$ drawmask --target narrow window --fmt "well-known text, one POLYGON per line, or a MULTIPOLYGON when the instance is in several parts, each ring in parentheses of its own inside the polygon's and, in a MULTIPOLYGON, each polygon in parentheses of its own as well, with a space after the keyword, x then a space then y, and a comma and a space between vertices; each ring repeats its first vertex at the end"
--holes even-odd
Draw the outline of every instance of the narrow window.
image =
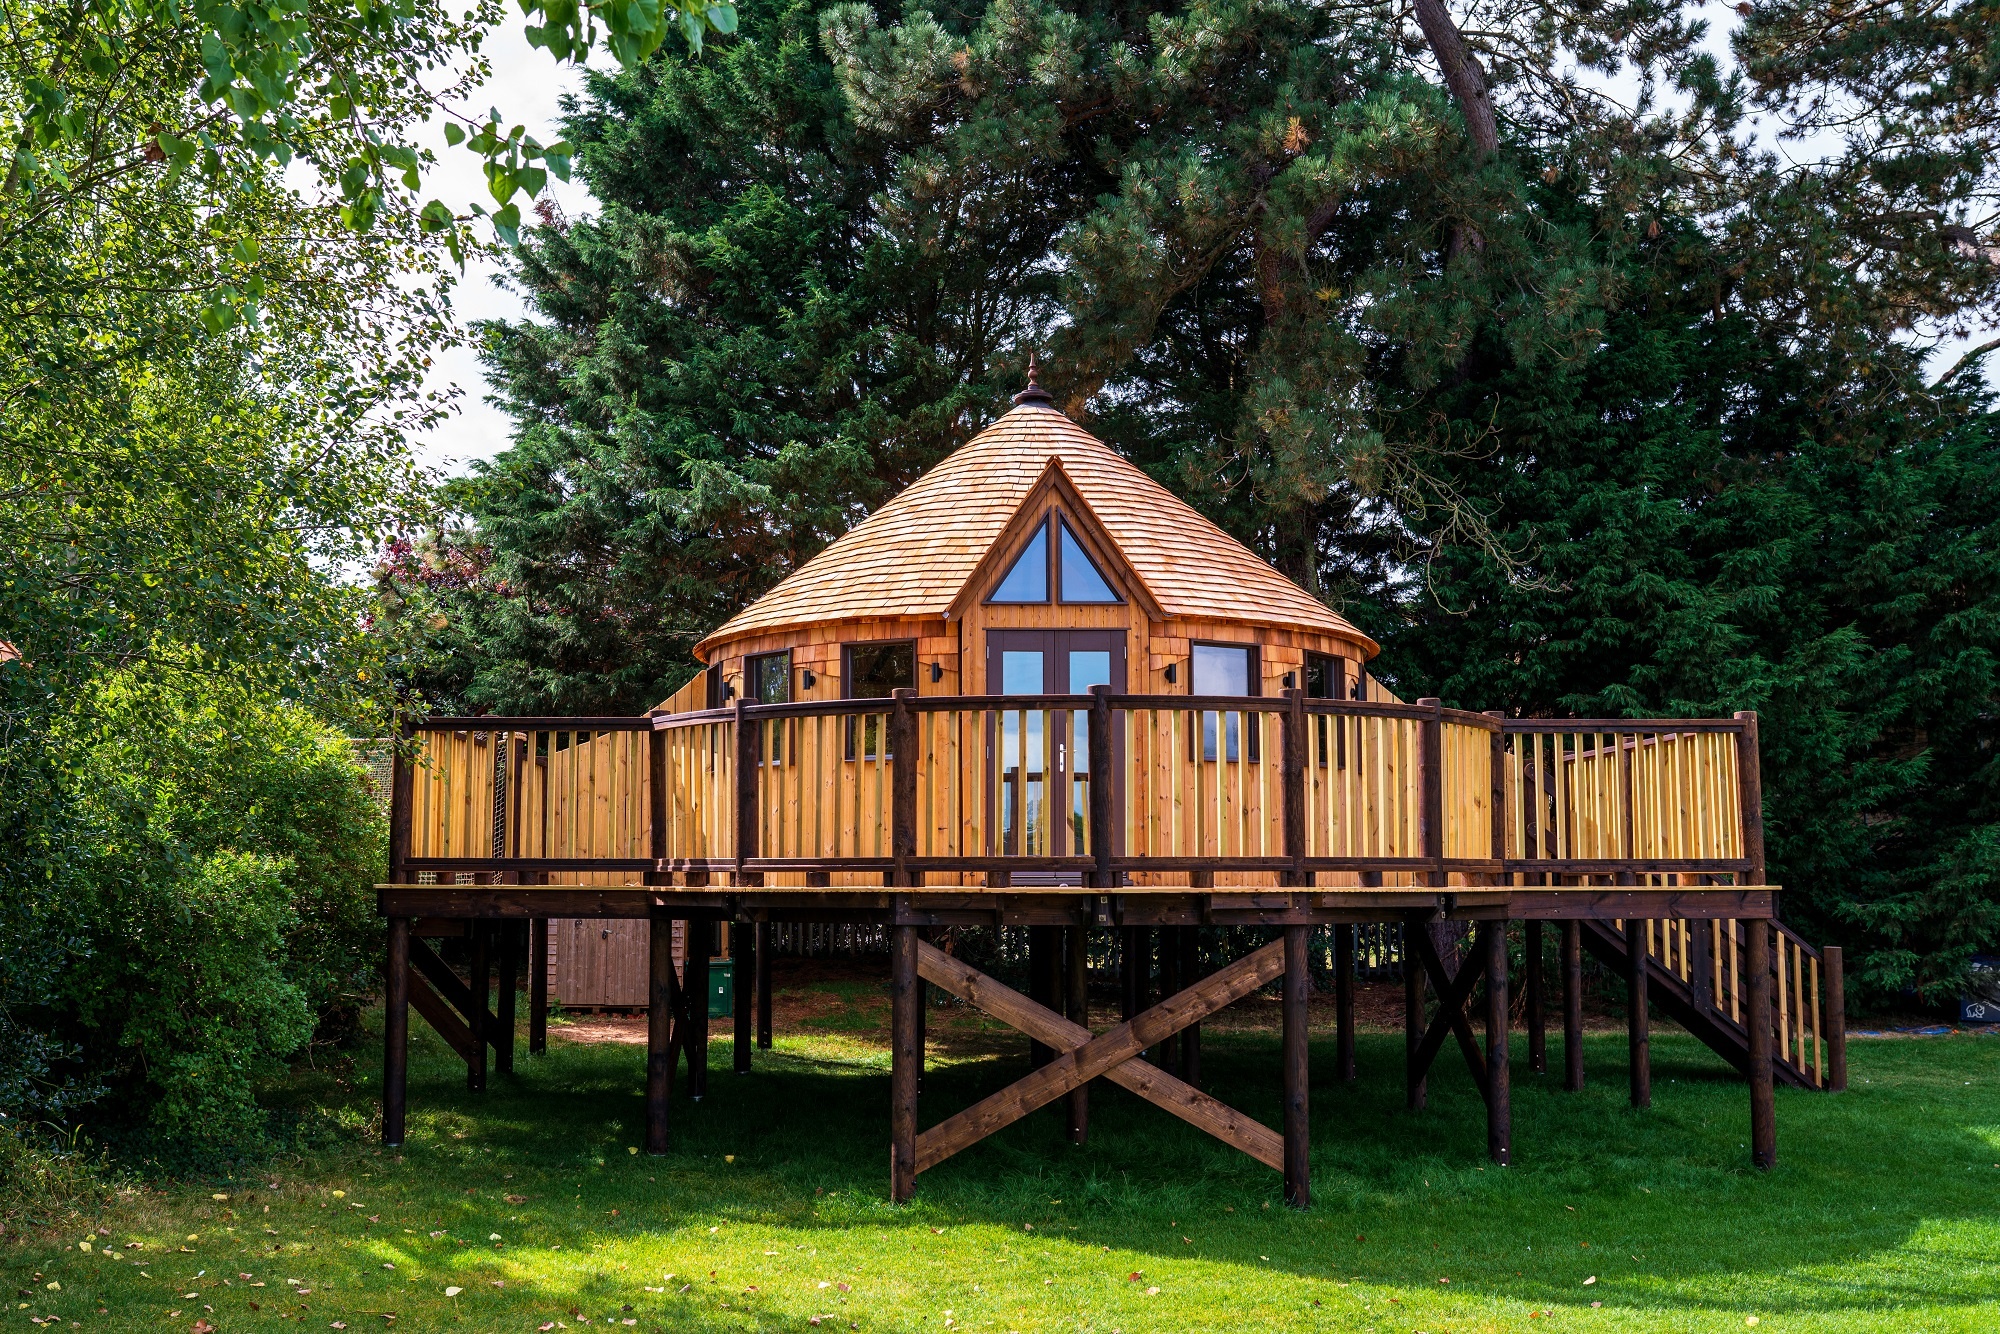
MULTIPOLYGON (((1254 650, 1247 646, 1195 644, 1192 649, 1191 693, 1198 696, 1249 696, 1255 694, 1254 650)), ((1232 763, 1239 759, 1241 723, 1246 715, 1236 712, 1203 712, 1202 719, 1204 760, 1213 761, 1220 755, 1232 763), (1218 738, 1218 718, 1222 724, 1218 738)), ((1257 728, 1253 725, 1250 732, 1249 759, 1253 763, 1258 761, 1257 728)))
MULTIPOLYGON (((887 698, 895 688, 916 688, 914 641, 894 642, 846 645, 845 697, 851 699, 887 698)), ((878 761, 887 757, 880 728, 880 715, 869 715, 858 739, 855 717, 849 715, 846 731, 847 759, 857 758, 857 739, 860 757, 878 761)))
POLYGON ((781 704, 789 702, 791 671, 790 651, 782 651, 750 657, 746 665, 746 693, 752 702, 759 704, 781 704))
MULTIPOLYGON (((1344 658, 1308 652, 1305 659, 1305 694, 1309 699, 1342 699, 1346 696, 1344 658)), ((1325 769, 1329 764, 1329 755, 1336 767, 1345 768, 1346 723, 1343 717, 1322 714, 1313 716, 1312 747, 1318 766, 1325 769)))
POLYGON ((1060 521, 1060 600, 1066 603, 1117 603, 1120 599, 1073 534, 1066 521, 1060 521))
POLYGON ((1046 524, 1038 527, 1024 549, 989 600, 996 603, 1036 604, 1049 602, 1049 578, 1046 524))

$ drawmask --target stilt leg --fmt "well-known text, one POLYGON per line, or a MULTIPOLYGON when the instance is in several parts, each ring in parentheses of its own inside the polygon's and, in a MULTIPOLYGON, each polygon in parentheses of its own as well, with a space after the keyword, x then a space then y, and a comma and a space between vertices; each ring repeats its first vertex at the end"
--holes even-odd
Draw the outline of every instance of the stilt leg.
POLYGON ((1532 1074, 1546 1074, 1547 1068, 1543 973, 1543 931, 1541 921, 1525 921, 1524 926, 1524 984, 1528 1048, 1528 1065, 1532 1074))
POLYGON ((1355 928, 1350 924, 1338 924, 1333 929, 1333 941, 1336 999, 1337 1063, 1338 1078, 1344 1083, 1353 1083, 1356 1079, 1355 1031, 1354 1022, 1355 928))
POLYGON ((711 987, 710 963, 714 949, 715 923, 708 920, 689 920, 685 935, 685 998, 688 1008, 688 1031, 686 1049, 689 1071, 689 1095, 692 1101, 702 1101, 707 1091, 709 1028, 709 1003, 711 987))
POLYGON ((548 980, 549 958, 549 924, 547 918, 535 918, 530 922, 529 981, 529 1025, 528 1048, 531 1055, 545 1053, 547 1044, 548 980))
POLYGON ((1140 1012, 1142 991, 1141 930, 1135 927, 1120 928, 1121 1003, 1121 1019, 1128 1021, 1140 1012))
POLYGON ((1582 967, 1581 926, 1578 921, 1569 920, 1562 923, 1563 1013, 1566 1069, 1565 1088, 1569 1091, 1581 1091, 1585 1084, 1582 1035, 1582 967))
MULTIPOLYGON (((1177 994, 1186 984, 1181 975, 1181 938, 1186 928, 1176 927, 1163 927, 1159 932, 1160 993, 1164 997, 1177 994)), ((1160 1066, 1170 1073, 1180 1076, 1180 1057, 1182 1045, 1178 1033, 1164 1041, 1160 1050, 1160 1066)))
POLYGON ((773 1043, 772 997, 771 980, 772 947, 769 922, 759 922, 754 927, 757 1046, 764 1050, 771 1050, 773 1043))
POLYGON ((1283 1125, 1284 1193, 1287 1203, 1302 1210, 1310 1205, 1308 1093, 1308 1002, 1310 986, 1307 945, 1310 927, 1290 926, 1284 928, 1286 970, 1283 979, 1283 1125))
MULTIPOLYGON (((1181 1035, 1181 1078, 1190 1085, 1198 1089, 1200 1085, 1202 1026, 1197 1022, 1184 1029, 1181 1035)), ((1193 986, 1202 976, 1200 964, 1200 928, 1195 926, 1181 928, 1181 955, 1180 976, 1182 987, 1193 986)))
POLYGON ((487 1088, 488 1044, 491 1037, 486 1019, 490 994, 490 962, 489 947, 490 933, 486 921, 476 920, 469 922, 471 1014, 467 1016, 474 1040, 474 1055, 468 1062, 467 1081, 469 1090, 482 1093, 487 1088))
POLYGON ((1646 940, 1648 923, 1644 919, 1628 918, 1625 923, 1628 1005, 1628 1045, 1630 1076, 1630 1098, 1633 1108, 1650 1108, 1650 1027, 1646 940))
POLYGON ((519 923, 504 920, 496 926, 499 948, 493 1041, 496 1073, 511 1074, 514 1069, 516 1034, 516 994, 522 952, 519 923))
MULTIPOLYGON (((1088 945, 1087 928, 1079 925, 1066 928, 1066 1016, 1073 1022, 1087 1028, 1089 1024, 1088 1001, 1088 945)), ((1082 1144, 1087 1140, 1089 1114, 1088 1083, 1072 1091, 1067 1098, 1069 1135, 1073 1143, 1082 1144)))
MULTIPOLYGON (((1056 999, 1051 985, 1053 945, 1051 939, 1054 929, 1043 926, 1029 926, 1028 931, 1028 975, 1030 999, 1042 1006, 1054 1008, 1056 999)), ((1030 1068, 1039 1069, 1054 1057, 1053 1049, 1031 1039, 1029 1043, 1030 1068)))
POLYGON ((657 1156, 668 1151, 670 1104, 675 1067, 672 1044, 674 985, 672 950, 673 922, 669 917, 655 916, 650 923, 648 1037, 646 1108, 646 1152, 657 1156))
POLYGON ((920 983, 917 972, 917 938, 914 926, 891 927, 892 977, 891 1200, 896 1203, 906 1202, 913 1196, 916 1176, 916 1142, 918 1111, 917 1070, 919 1051, 920 983))
POLYGON ((408 999, 410 918, 398 917, 389 919, 385 973, 384 1059, 383 1082, 383 1145, 390 1148, 402 1147, 405 1137, 408 1030, 408 999))
POLYGON ((750 924, 733 922, 728 926, 732 964, 733 1038, 733 1071, 738 1074, 750 1073, 752 1064, 754 1003, 754 961, 752 949, 752 930, 750 924))
POLYGON ((1422 1111, 1426 1102, 1426 1080, 1418 1068, 1415 1059, 1422 1040, 1425 1023, 1425 978, 1420 956, 1413 941, 1415 933, 1429 930, 1428 922, 1424 918, 1414 917, 1406 920, 1402 967, 1405 997, 1406 1041, 1406 1104, 1409 1111, 1422 1111))
POLYGON ((1746 937, 1745 977, 1746 1009, 1744 1020, 1748 1030, 1748 1057, 1751 1104, 1751 1153, 1753 1165, 1766 1171, 1776 1164, 1774 1087, 1770 923, 1763 920, 1746 920, 1743 924, 1746 937))
MULTIPOLYGON (((1490 1160, 1505 1167, 1510 1161, 1511 1147, 1508 952, 1506 922, 1485 923, 1482 930, 1486 947, 1485 967, 1487 988, 1486 1043, 1488 1138, 1490 1160)), ((1463 966, 1473 966, 1470 958, 1463 966)))

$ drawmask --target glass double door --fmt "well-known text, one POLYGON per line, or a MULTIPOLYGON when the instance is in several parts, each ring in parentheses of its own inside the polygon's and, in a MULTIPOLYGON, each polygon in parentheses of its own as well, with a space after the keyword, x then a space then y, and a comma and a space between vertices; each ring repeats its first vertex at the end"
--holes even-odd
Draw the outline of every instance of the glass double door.
MULTIPOLYGON (((1004 856, 1070 856, 1091 854, 1088 819, 1090 784, 1113 779, 1115 754, 1098 766, 1090 753, 1087 712, 1033 706, 1024 701, 1020 708, 1001 704, 995 714, 991 739, 997 765, 998 831, 1004 856)), ((1082 695, 1100 684, 1122 693, 1126 688, 1125 635, 1121 630, 1000 630, 988 633, 987 689, 994 696, 1082 695)))

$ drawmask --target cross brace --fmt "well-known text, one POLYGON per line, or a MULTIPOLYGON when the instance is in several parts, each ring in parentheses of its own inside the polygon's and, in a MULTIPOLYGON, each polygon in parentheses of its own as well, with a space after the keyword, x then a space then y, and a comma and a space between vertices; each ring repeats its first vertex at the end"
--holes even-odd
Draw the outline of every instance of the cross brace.
POLYGON ((918 944, 918 972, 923 978, 1059 1052, 1055 1059, 1022 1079, 917 1135, 915 1170, 922 1172, 1098 1076, 1105 1077, 1277 1170, 1284 1170, 1281 1135, 1139 1058, 1141 1052, 1266 985, 1285 972, 1284 941, 1272 942, 1099 1036, 924 942, 918 944))
POLYGON ((1472 992, 1483 972, 1477 963, 1484 958, 1495 923, 1480 922, 1474 944, 1454 976, 1447 971, 1427 930, 1414 926, 1407 930, 1404 938, 1412 944, 1425 972, 1440 998, 1440 1004, 1411 1059, 1411 1078, 1420 1078, 1428 1073, 1447 1035, 1454 1036, 1482 1097, 1490 1097, 1487 1063, 1474 1036, 1465 1010, 1472 992))

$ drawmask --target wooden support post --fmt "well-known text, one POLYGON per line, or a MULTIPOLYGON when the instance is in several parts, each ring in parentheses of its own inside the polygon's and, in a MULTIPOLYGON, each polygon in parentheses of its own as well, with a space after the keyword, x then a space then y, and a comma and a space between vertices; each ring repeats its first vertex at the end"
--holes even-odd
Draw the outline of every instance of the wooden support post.
POLYGON ((762 1050, 770 1050, 773 1045, 773 1027, 771 979, 772 947, 769 922, 759 920, 754 929, 756 1024, 757 1033, 756 1044, 762 1050))
POLYGON ((1625 922, 1626 976, 1628 998, 1628 1054, 1630 1081, 1630 1100, 1633 1108, 1650 1108, 1650 1022, 1648 988, 1647 920, 1628 917, 1625 922))
POLYGON ((738 1074, 748 1074, 752 1069, 754 1002, 754 964, 750 923, 730 922, 729 929, 732 970, 733 1035, 733 1071, 738 1074))
POLYGON ((657 911, 650 920, 646 1110, 646 1153, 654 1155, 666 1154, 669 1146, 670 1104, 676 1062, 672 1046, 674 1023, 673 920, 657 911))
MULTIPOLYGON (((1511 1091, 1510 1087, 1508 945, 1505 921, 1483 923, 1481 933, 1486 950, 1486 1089, 1489 1159, 1500 1166, 1509 1165, 1511 1153, 1511 1091)), ((1462 966, 1471 967, 1470 959, 1462 966)))
MULTIPOLYGON (((1159 967, 1161 981, 1160 993, 1163 997, 1177 994, 1187 983, 1181 976, 1181 938, 1187 928, 1171 926, 1160 928, 1159 967)), ((1181 1035, 1177 1034, 1165 1041, 1162 1045, 1159 1064, 1161 1068, 1177 1076, 1182 1075, 1179 1058, 1182 1050, 1181 1035)))
POLYGON ((1742 725, 1738 737, 1738 771, 1739 803, 1743 825, 1743 856, 1751 865, 1740 883, 1761 885, 1766 883, 1765 849, 1761 801, 1761 768, 1758 723, 1758 715, 1753 711, 1738 711, 1733 716, 1742 725))
MULTIPOLYGON (((752 702, 745 696, 738 695, 733 706, 734 750, 734 823, 733 852, 735 865, 732 877, 733 885, 748 884, 746 860, 760 854, 760 814, 759 781, 761 723, 748 714, 752 702)), ((706 984, 702 989, 704 1013, 706 1006, 706 984)))
POLYGON ((1351 924, 1336 924, 1333 929, 1333 946, 1335 967, 1337 1059, 1338 1078, 1344 1083, 1354 1083, 1357 1077, 1356 1065, 1354 1005, 1355 967, 1355 927, 1351 924))
POLYGON ((1145 1007, 1142 1003, 1143 987, 1140 956, 1142 933, 1138 927, 1120 927, 1121 1003, 1121 1021, 1129 1021, 1145 1007))
POLYGON ((685 1047, 688 1063, 688 1089, 691 1100, 701 1101, 707 1093, 709 1030, 710 965, 715 945, 715 923, 708 919, 688 920, 685 935, 685 966, 683 987, 687 1004, 688 1032, 685 1047))
POLYGON ((1287 1203, 1302 1210, 1310 1205, 1308 1096, 1309 1092, 1308 1027, 1310 981, 1307 945, 1310 928, 1301 924, 1284 927, 1285 969, 1283 981, 1283 1016, 1282 1020, 1283 1080, 1284 1196, 1287 1203))
POLYGON ((1430 710, 1429 715, 1419 720, 1418 788, 1419 794, 1419 832, 1422 856, 1432 864, 1425 874, 1426 884, 1442 888, 1447 882, 1443 866, 1444 811, 1443 807, 1442 704, 1439 698, 1425 697, 1417 701, 1418 706, 1430 710))
POLYGON ((487 1020, 490 992, 489 923, 476 920, 469 923, 470 967, 470 1003, 467 1020, 474 1041, 467 1063, 467 1083, 469 1091, 482 1092, 487 1089, 487 1047, 490 1027, 487 1020))
POLYGON ((1409 1111, 1422 1111, 1426 1104, 1427 1087, 1424 1072, 1416 1061, 1425 1031, 1425 976, 1417 937, 1428 930, 1428 918, 1412 913, 1405 918, 1402 966, 1404 987, 1406 1042, 1406 1106, 1409 1111))
POLYGON ((396 917, 388 921, 385 985, 383 1094, 383 1145, 389 1148, 402 1147, 405 1138, 408 1040, 410 918, 396 917))
POLYGON ((513 921, 501 921, 494 926, 499 946, 496 1002, 491 1036, 494 1049, 496 1072, 504 1075, 513 1073, 516 1041, 516 993, 522 952, 519 925, 513 921))
POLYGON ((389 882, 399 884, 410 883, 412 878, 407 865, 412 853, 413 772, 412 764, 415 730, 412 723, 405 721, 398 728, 398 741, 392 753, 392 762, 389 861, 389 882))
POLYGON ((1536 919, 1523 923, 1524 957, 1524 1004, 1528 1041, 1528 1065, 1532 1074, 1545 1074, 1547 1070, 1543 973, 1543 936, 1542 923, 1536 919))
POLYGON ((1091 781, 1087 792, 1089 829, 1094 863, 1093 886, 1107 892, 1116 888, 1118 875, 1110 868, 1117 838, 1115 787, 1112 781, 1097 781, 1101 775, 1108 779, 1116 770, 1116 750, 1112 711, 1109 703, 1112 687, 1103 684, 1090 687, 1091 703, 1087 727, 1091 781))
MULTIPOLYGON (((549 951, 549 926, 547 918, 538 917, 530 920, 529 979, 529 1025, 528 1050, 531 1055, 546 1053, 547 1037, 549 951)), ((545 878, 544 873, 537 876, 538 881, 545 878)))
POLYGON ((1583 1090, 1585 1077, 1582 1036, 1582 967, 1581 922, 1566 919, 1562 924, 1563 1015, 1565 1047, 1565 1089, 1573 1092, 1583 1090))
POLYGON ((916 1177, 916 1147, 918 1116, 917 1066, 920 1056, 919 1027, 922 985, 917 973, 917 928, 899 925, 891 928, 892 978, 891 1201, 902 1204, 913 1197, 916 1177))
POLYGON ((1771 922, 1761 919, 1748 919, 1743 922, 1746 938, 1744 1023, 1748 1031, 1748 1076, 1751 1098, 1751 1157, 1754 1167, 1767 1170, 1775 1166, 1776 1154, 1773 1055, 1772 973, 1771 922))
POLYGON ((907 864, 908 859, 916 855, 917 827, 916 809, 918 754, 914 713, 908 705, 918 697, 913 688, 898 688, 892 691, 892 710, 888 725, 888 741, 892 755, 891 790, 891 848, 893 860, 892 883, 899 887, 909 887, 915 883, 907 864))
POLYGON ((1822 1013, 1826 1031, 1827 1065, 1825 1087, 1832 1092, 1846 1091, 1848 1083, 1845 1046, 1846 1028, 1844 1006, 1844 951, 1841 946, 1824 946, 1821 952, 1825 980, 1822 1013))
MULTIPOLYGON (((1059 1007, 1051 984, 1053 943, 1050 938, 1054 928, 1043 926, 1028 926, 1028 994, 1035 1003, 1051 1010, 1059 1007)), ((1054 1050, 1031 1038, 1029 1044, 1029 1060, 1031 1068, 1038 1069, 1054 1057, 1054 1050)))
MULTIPOLYGON (((1199 1089, 1201 1081, 1202 1028, 1198 1022, 1185 1027, 1180 1036, 1181 1046, 1181 1079, 1193 1088, 1199 1089)), ((1199 927, 1189 926, 1181 929, 1181 959, 1180 974, 1183 986, 1192 986, 1201 979, 1199 927)))
MULTIPOLYGON (((1089 1025, 1088 996, 1088 928, 1079 924, 1065 929, 1066 1003, 1065 1013, 1070 1022, 1087 1029, 1089 1025)), ((1087 1141, 1089 1114, 1088 1085, 1084 1084, 1072 1091, 1067 1100, 1069 1137, 1073 1143, 1082 1144, 1087 1141)))

